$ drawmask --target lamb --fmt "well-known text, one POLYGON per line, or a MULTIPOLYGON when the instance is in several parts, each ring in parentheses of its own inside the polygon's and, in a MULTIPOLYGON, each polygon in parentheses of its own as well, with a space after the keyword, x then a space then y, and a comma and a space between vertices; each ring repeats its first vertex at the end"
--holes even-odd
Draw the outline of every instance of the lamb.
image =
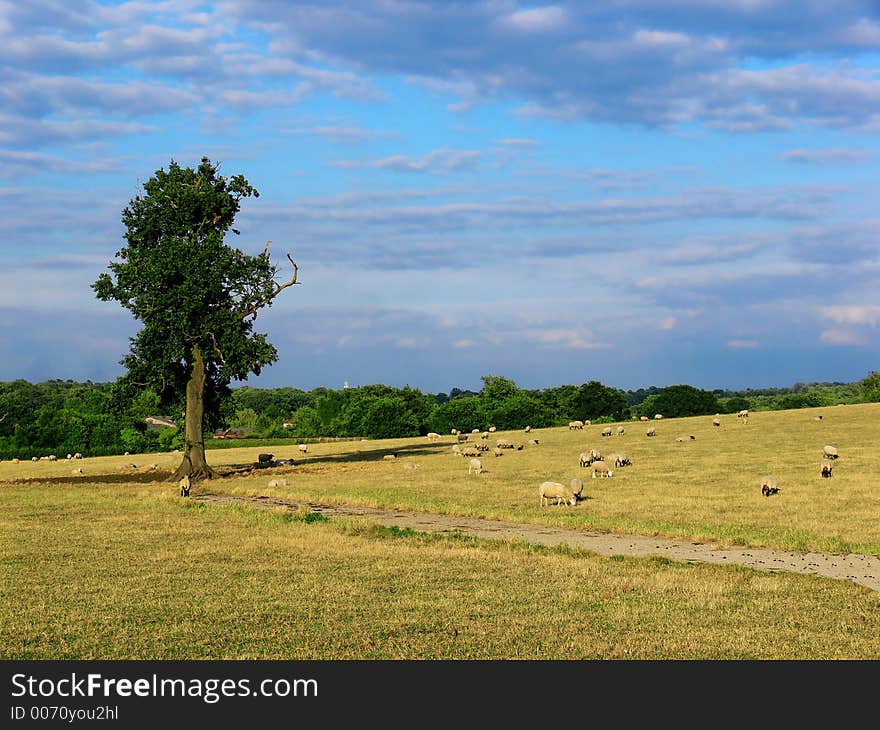
POLYGON ((68 453, 66 457, 66 460, 69 461, 72 459, 72 454, 68 453))
POLYGON ((533 445, 539 445, 539 440, 535 438, 530 440, 529 443, 533 445))
POLYGON ((571 492, 580 500, 584 485, 582 479, 576 477, 571 480, 570 485, 571 492))
POLYGON ((584 426, 590 426, 591 424, 591 420, 587 419, 585 420, 584 421, 584 426))
POLYGON ((568 426, 569 430, 579 430, 583 429, 584 425, 583 421, 577 420, 569 422, 568 426))
POLYGON ((820 465, 820 471, 821 477, 826 478, 832 477, 833 467, 833 461, 829 460, 823 460, 820 465))
POLYGON ((769 496, 777 493, 781 490, 779 489, 777 477, 768 475, 763 477, 761 481, 761 491, 764 496, 769 496))
POLYGON ((828 444, 823 447, 823 454, 825 458, 830 459, 839 459, 839 454, 837 448, 828 444))
POLYGON ((616 430, 617 435, 620 436, 624 435, 626 429, 622 426, 618 426, 616 430))
POLYGON ((559 482, 545 481, 539 486, 539 492, 540 506, 547 506, 550 500, 555 499, 557 507, 564 502, 571 506, 575 505, 577 501, 577 496, 571 490, 559 482))
POLYGON ((278 487, 287 486, 289 481, 285 478, 276 478, 269 481, 267 486, 271 488, 278 487))
POLYGON ((609 426, 603 428, 601 434, 603 437, 612 435, 612 428, 609 426))
POLYGON ((594 461, 592 465, 592 478, 603 477, 608 478, 613 477, 614 472, 610 465, 602 459, 598 461, 594 461))
POLYGON ((178 485, 180 488, 180 493, 182 497, 190 497, 191 480, 189 475, 185 475, 179 480, 178 485))
POLYGON ((483 466, 481 461, 477 458, 471 458, 469 462, 468 474, 475 473, 480 475, 483 471, 483 466))
POLYGON ((298 449, 300 453, 307 453, 308 451, 308 446, 305 444, 298 444, 298 449))
POLYGON ((648 437, 652 437, 656 436, 656 431, 654 427, 650 427, 646 432, 646 436, 648 437))

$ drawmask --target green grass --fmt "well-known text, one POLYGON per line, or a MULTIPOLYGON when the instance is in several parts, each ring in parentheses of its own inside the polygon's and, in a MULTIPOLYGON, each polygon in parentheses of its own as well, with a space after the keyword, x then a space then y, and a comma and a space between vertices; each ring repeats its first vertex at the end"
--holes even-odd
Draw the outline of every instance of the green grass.
POLYGON ((880 654, 880 594, 848 582, 794 574, 763 573, 733 566, 694 565, 661 559, 604 558, 571 548, 536 548, 517 541, 488 542, 468 537, 431 535, 352 520, 310 521, 305 513, 204 505, 175 496, 173 485, 84 484, 78 487, 5 486, 2 490, 0 637, 3 659, 501 659, 614 659, 742 659, 877 658, 880 654))

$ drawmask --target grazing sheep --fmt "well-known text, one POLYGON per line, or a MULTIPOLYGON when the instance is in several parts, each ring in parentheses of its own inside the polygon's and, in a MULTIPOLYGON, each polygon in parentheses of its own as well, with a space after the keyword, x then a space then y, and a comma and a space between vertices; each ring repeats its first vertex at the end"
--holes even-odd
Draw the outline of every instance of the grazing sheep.
POLYGON ((258 456, 258 463, 263 464, 267 464, 271 462, 274 458, 274 454, 260 453, 258 456))
POLYGON ((426 436, 428 440, 432 441, 436 441, 440 438, 440 434, 433 432, 429 432, 426 436))
POLYGON ((571 490, 559 482, 545 481, 539 486, 539 498, 540 506, 547 506, 551 500, 555 499, 557 506, 565 503, 573 507, 577 502, 577 496, 571 490))
POLYGON ((305 444, 298 444, 298 449, 300 453, 307 453, 308 451, 308 446, 305 444))
POLYGON ((645 422, 649 421, 649 418, 647 416, 643 415, 644 416, 641 416, 639 420, 643 422, 645 422))
POLYGON ((612 434, 612 429, 609 425, 608 427, 604 427, 601 432, 601 436, 605 437, 606 436, 611 436, 612 434))
POLYGON ((52 454, 48 456, 48 460, 53 462, 57 460, 57 456, 53 454, 52 454))
POLYGON ((825 458, 832 459, 839 459, 839 454, 837 448, 828 444, 823 447, 823 454, 825 458))
POLYGON ((482 440, 487 440, 489 437, 489 432, 487 431, 483 431, 480 435, 482 440))
POLYGON ((527 425, 524 430, 525 433, 530 433, 532 429, 530 425, 527 425))
POLYGON ((610 465, 603 460, 599 460, 592 463, 592 478, 603 477, 607 478, 612 477, 614 472, 610 465))
POLYGON ((457 444, 453 444, 451 448, 453 453, 457 456, 462 456, 461 449, 461 447, 457 444))
POLYGON ((457 432, 456 437, 457 441, 460 443, 468 441, 468 434, 457 432))
POLYGON ((477 457, 480 455, 480 451, 474 446, 467 446, 461 451, 461 455, 465 457, 477 457))
POLYGON ((288 480, 285 478, 276 478, 269 481, 267 486, 271 488, 276 487, 288 486, 288 480))
POLYGON ((696 436, 692 434, 690 434, 689 437, 690 440, 696 440, 696 436))
POLYGON ((582 479, 578 478, 573 478, 570 483, 570 488, 573 494, 580 500, 582 494, 584 485, 582 479))
POLYGON ((66 461, 67 459, 68 461, 72 459, 72 454, 68 453, 66 457, 66 461))
POLYGON ((469 462, 468 474, 475 473, 480 475, 483 471, 483 466, 481 461, 477 458, 471 458, 469 462))
POLYGON ((493 433, 496 431, 496 427, 492 426, 490 426, 488 430, 490 432, 488 433, 493 433))
POLYGON ((713 426, 715 427, 719 427, 721 426, 721 422, 719 418, 714 418, 712 422, 713 426))
POLYGON ((470 432, 473 434, 479 434, 481 433, 480 429, 476 428, 475 428, 470 432))
POLYGON ((655 414, 654 419, 657 420, 661 420, 663 419, 663 415, 658 413, 659 414, 655 414))
POLYGON ((596 449, 591 449, 590 452, 591 461, 593 462, 601 460, 605 457, 596 449))
POLYGON ((496 441, 496 446, 503 449, 510 449, 515 447, 508 439, 501 438, 496 441))
POLYGON ((158 468, 158 464, 154 463, 152 463, 147 466, 147 471, 156 471, 158 468))
POLYGON ((677 443, 682 443, 685 441, 684 437, 677 437, 676 440, 677 443))
POLYGON ((819 415, 815 417, 815 420, 820 421, 824 420, 822 415, 819 415))
POLYGON ((383 460, 387 461, 396 460, 396 457, 397 458, 395 454, 387 454, 383 456, 383 460))
POLYGON ((182 497, 190 497, 191 480, 189 475, 185 475, 179 480, 178 485, 180 488, 180 493, 182 497))
POLYGON ((581 430, 584 426, 584 421, 577 420, 569 422, 568 426, 569 430, 581 430))
POLYGON ((656 431, 654 427, 650 427, 646 432, 646 436, 648 437, 652 437, 656 436, 656 431))
POLYGON ((604 460, 612 464, 616 467, 621 467, 631 465, 631 462, 629 458, 625 453, 619 452, 607 455, 604 460))
POLYGON ((39 460, 38 457, 34 456, 30 459, 34 462, 38 461, 39 460))
POLYGON ((504 450, 499 447, 496 446, 493 451, 495 457, 499 457, 504 455, 504 450))
POLYGON ((79 467, 72 470, 72 474, 76 475, 81 474, 83 474, 83 467, 79 467))
POLYGON ((403 464, 403 468, 411 470, 417 469, 421 468, 421 464, 416 462, 407 462, 403 464))
POLYGON ((761 481, 761 491, 764 496, 769 496, 778 493, 780 490, 777 478, 773 476, 764 476, 761 481))
POLYGON ((737 417, 741 419, 741 423, 746 424, 748 421, 749 412, 748 409, 743 409, 738 412, 737 417))
POLYGON ((616 435, 620 436, 624 435, 626 429, 622 426, 618 426, 616 430, 616 435))
POLYGON ((820 471, 821 477, 826 478, 832 477, 833 467, 833 462, 829 460, 823 460, 820 465, 820 471))
POLYGON ((591 454, 587 452, 581 452, 579 456, 579 466, 584 467, 589 466, 593 461, 591 454))
POLYGON ((528 443, 532 444, 533 445, 539 445, 539 443, 540 443, 538 439, 531 439, 528 443))
POLYGON ((515 449, 520 451, 523 450, 525 445, 523 443, 519 443, 514 447, 517 448, 515 449))
POLYGON ((478 451, 485 452, 489 450, 489 445, 486 443, 476 443, 474 446, 478 451))
POLYGON ((80 453, 78 452, 74 454, 73 458, 76 459, 82 459, 83 457, 84 456, 80 453))
POLYGON ((12 463, 16 464, 20 463, 20 462, 19 458, 13 458, 12 461, 12 463))
POLYGON ((458 430, 453 428, 450 433, 454 436, 457 436, 459 432, 458 430))

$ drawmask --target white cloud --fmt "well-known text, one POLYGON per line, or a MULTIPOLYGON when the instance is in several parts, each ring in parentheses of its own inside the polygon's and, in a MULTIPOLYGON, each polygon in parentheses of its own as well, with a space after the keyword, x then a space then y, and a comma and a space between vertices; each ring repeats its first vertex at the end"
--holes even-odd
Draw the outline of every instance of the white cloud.
POLYGON ((844 329, 824 330, 820 335, 819 341, 825 344, 837 346, 864 345, 868 344, 867 338, 855 331, 844 329))
POLYGON ((818 308, 820 313, 823 318, 840 324, 865 325, 872 327, 876 327, 880 322, 880 305, 835 305, 833 306, 823 306, 818 308))
POLYGON ((536 8, 515 11, 501 20, 503 25, 521 33, 546 33, 556 31, 565 27, 568 17, 565 9, 558 6, 545 6, 536 8))
POLYGON ((735 349, 753 349, 758 347, 759 343, 753 339, 735 339, 733 340, 729 340, 726 344, 728 348, 735 349))

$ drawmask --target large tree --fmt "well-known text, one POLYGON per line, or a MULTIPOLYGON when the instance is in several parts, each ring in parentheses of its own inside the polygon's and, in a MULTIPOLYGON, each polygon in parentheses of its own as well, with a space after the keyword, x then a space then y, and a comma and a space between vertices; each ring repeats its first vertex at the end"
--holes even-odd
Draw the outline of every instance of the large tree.
POLYGON ((92 286, 99 300, 117 301, 144 325, 131 341, 130 351, 121 362, 128 371, 119 381, 128 389, 151 387, 159 396, 162 408, 184 410, 184 457, 173 478, 188 475, 194 480, 216 476, 205 458, 204 429, 217 426, 231 397, 230 380, 243 380, 277 360, 277 351, 264 334, 253 332, 255 318, 283 290, 297 283, 298 266, 288 253, 287 258, 293 268, 292 278, 277 282, 278 267, 270 262, 269 242, 259 255, 249 255, 223 242, 227 232, 240 233, 232 227, 242 199, 260 195, 241 174, 227 178, 218 174, 219 166, 204 156, 196 169, 184 167, 172 160, 167 170, 159 168, 122 212, 126 244, 109 264, 110 274, 104 272, 92 286))

